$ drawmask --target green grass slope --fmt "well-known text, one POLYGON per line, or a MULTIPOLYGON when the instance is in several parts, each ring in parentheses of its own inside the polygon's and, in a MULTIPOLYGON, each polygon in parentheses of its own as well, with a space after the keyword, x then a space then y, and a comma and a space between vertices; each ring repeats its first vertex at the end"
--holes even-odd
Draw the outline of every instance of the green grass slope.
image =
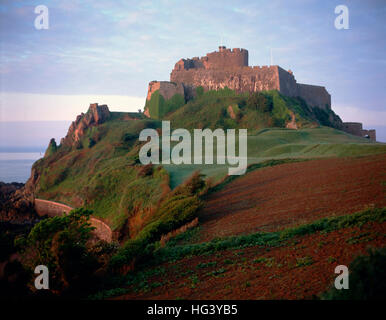
MULTIPOLYGON (((307 159, 325 157, 340 157, 361 156, 386 152, 386 145, 379 143, 372 143, 367 139, 350 135, 339 130, 327 127, 318 127, 295 130, 280 128, 269 128, 263 129, 254 134, 248 135, 248 165, 256 164, 273 159, 307 159)), ((172 189, 183 181, 195 171, 199 170, 204 174, 216 181, 223 179, 228 173, 228 165, 206 165, 163 165, 170 175, 170 184, 172 189)))
POLYGON ((112 120, 100 125, 89 128, 82 140, 83 148, 67 150, 59 146, 58 150, 47 157, 39 160, 34 164, 34 168, 40 175, 36 190, 37 197, 61 202, 76 207, 83 206, 94 211, 94 215, 105 219, 114 230, 122 227, 126 222, 128 218, 137 218, 139 225, 142 219, 146 221, 146 217, 161 199, 162 194, 168 190, 168 173, 161 167, 143 173, 143 166, 137 163, 139 144, 137 140, 140 130, 147 127, 157 127, 158 123, 151 120, 122 120, 122 114, 113 114, 112 120), (88 141, 93 141, 92 145, 88 141))
MULTIPOLYGON (((215 181, 223 179, 228 174, 228 165, 165 165, 147 169, 137 161, 139 150, 142 144, 138 140, 139 132, 145 128, 154 128, 160 131, 161 120, 144 119, 143 115, 118 112, 112 112, 109 120, 102 124, 88 128, 77 146, 69 149, 60 145, 54 149, 50 147, 47 156, 33 164, 38 177, 35 190, 37 197, 62 202, 75 207, 83 206, 94 211, 94 215, 104 219, 115 231, 126 227, 132 233, 137 234, 150 220, 166 193, 187 179, 194 171, 199 170, 205 175, 215 181)), ((284 97, 276 91, 253 94, 238 94, 226 88, 222 90, 203 92, 199 90, 197 97, 174 111, 169 112, 164 118, 171 121, 172 129, 179 128, 193 129, 198 128, 248 128, 248 165, 256 164, 273 159, 305 159, 321 157, 354 156, 382 153, 386 152, 386 144, 372 143, 366 139, 353 136, 322 124, 333 126, 338 118, 333 112, 313 111, 301 100, 284 97), (285 129, 285 125, 291 118, 291 114, 295 114, 298 130, 285 129)))

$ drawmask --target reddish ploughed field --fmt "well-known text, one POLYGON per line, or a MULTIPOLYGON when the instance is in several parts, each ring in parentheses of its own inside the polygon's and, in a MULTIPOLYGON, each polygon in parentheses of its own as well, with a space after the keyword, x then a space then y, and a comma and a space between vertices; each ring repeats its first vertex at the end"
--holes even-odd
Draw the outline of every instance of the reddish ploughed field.
POLYGON ((366 254, 368 248, 379 248, 384 246, 385 242, 386 223, 371 222, 359 227, 347 228, 325 233, 321 232, 291 239, 283 246, 270 248, 256 246, 243 249, 233 249, 207 255, 188 257, 176 262, 169 262, 161 265, 159 275, 153 276, 147 280, 149 284, 158 284, 150 290, 141 290, 123 295, 114 299, 310 299, 321 294, 333 286, 336 275, 334 271, 337 265, 349 265, 355 257, 361 254, 366 254))
POLYGON ((260 231, 275 231, 311 222, 329 216, 350 214, 371 207, 384 207, 386 203, 385 191, 386 187, 386 155, 378 155, 369 157, 324 159, 278 165, 257 170, 235 180, 216 193, 209 195, 205 202, 205 206, 200 215, 200 229, 198 237, 198 242, 208 241, 214 238, 242 234, 248 234, 260 231))

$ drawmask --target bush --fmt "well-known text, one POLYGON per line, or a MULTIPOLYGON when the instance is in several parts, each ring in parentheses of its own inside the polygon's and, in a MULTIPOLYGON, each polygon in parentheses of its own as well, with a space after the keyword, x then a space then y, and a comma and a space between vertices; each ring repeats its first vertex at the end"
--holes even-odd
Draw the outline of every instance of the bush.
POLYGON ((201 208, 202 204, 197 195, 202 191, 205 186, 205 181, 202 180, 202 176, 199 172, 195 172, 184 184, 180 186, 163 201, 154 216, 153 220, 142 229, 135 239, 131 239, 127 241, 119 252, 110 260, 110 267, 116 270, 126 265, 131 264, 135 261, 139 261, 147 257, 151 256, 155 248, 155 243, 159 241, 162 235, 166 234, 178 228, 194 219, 197 215, 198 210, 201 208))
POLYGON ((370 250, 367 255, 358 256, 349 266, 349 290, 344 289, 339 290, 332 288, 326 293, 322 295, 322 299, 335 300, 386 300, 386 248, 381 248, 383 249, 370 250))
POLYGON ((32 273, 34 269, 37 265, 44 265, 48 267, 50 276, 50 289, 54 291, 62 293, 65 291, 80 292, 88 289, 93 283, 94 272, 100 267, 97 257, 90 249, 88 245, 88 240, 92 237, 91 232, 94 228, 90 226, 89 219, 91 211, 81 209, 72 210, 67 216, 49 218, 42 221, 35 225, 29 234, 26 238, 20 238, 15 242, 19 248, 22 255, 22 264, 32 273))
POLYGON ((196 93, 197 97, 199 97, 203 95, 204 93, 204 88, 202 86, 198 86, 196 89, 196 93))
POLYGON ((272 99, 268 100, 266 96, 263 94, 259 92, 255 92, 251 94, 250 94, 246 102, 247 109, 248 108, 254 110, 259 110, 262 112, 271 112, 273 108, 273 106, 272 99))
POLYGON ((204 180, 203 181, 204 176, 199 171, 195 171, 186 181, 175 189, 172 194, 175 195, 187 195, 187 196, 200 194, 201 192, 205 190, 206 184, 204 180))
POLYGON ((87 147, 89 148, 92 148, 96 143, 96 141, 94 139, 90 138, 88 138, 88 142, 87 145, 88 143, 87 147))
POLYGON ((194 219, 197 211, 201 208, 201 202, 197 196, 193 196, 177 195, 166 200, 160 207, 155 216, 155 220, 154 220, 143 228, 136 238, 128 240, 120 251, 111 260, 110 264, 111 268, 115 269, 131 263, 135 260, 140 260, 144 258, 144 256, 150 256, 155 248, 154 243, 160 240, 162 235, 167 233, 181 226, 194 219))

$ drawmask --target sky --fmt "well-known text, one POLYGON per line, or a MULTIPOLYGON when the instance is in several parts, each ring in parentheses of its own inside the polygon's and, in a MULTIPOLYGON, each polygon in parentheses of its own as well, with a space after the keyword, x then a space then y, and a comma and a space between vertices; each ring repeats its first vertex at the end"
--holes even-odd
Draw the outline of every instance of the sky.
POLYGON ((153 80, 169 80, 171 70, 179 59, 200 56, 216 50, 220 44, 233 48, 248 48, 250 65, 269 65, 271 48, 274 64, 292 70, 298 82, 325 86, 332 97, 332 108, 345 121, 362 121, 365 129, 376 127, 379 141, 386 141, 386 2, 382 0, 323 0, 212 1, 162 0, 158 1, 102 0, 38 0, 0 0, 0 127, 0 145, 22 144, 29 145, 32 136, 47 137, 43 145, 47 144, 51 136, 64 136, 70 121, 86 110, 91 102, 106 103, 112 111, 136 111, 144 106, 148 83, 153 80), (334 25, 336 5, 346 5, 349 10, 349 30, 337 30, 334 25), (49 11, 49 29, 36 30, 34 22, 38 15, 34 11, 37 5, 46 5, 49 11), (23 122, 17 133, 6 130, 15 122, 23 122), (55 121, 55 133, 50 122, 55 121))

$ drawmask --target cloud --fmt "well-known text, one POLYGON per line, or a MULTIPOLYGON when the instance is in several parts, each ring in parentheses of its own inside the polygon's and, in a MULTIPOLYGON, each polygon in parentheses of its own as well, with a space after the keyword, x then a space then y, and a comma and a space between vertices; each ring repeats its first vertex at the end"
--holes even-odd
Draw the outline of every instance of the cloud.
POLYGON ((50 30, 38 31, 34 28, 34 6, 41 3, 37 0, 20 1, 0 0, 0 36, 1 40, 0 69, 1 90, 7 92, 24 92, 58 95, 62 94, 79 95, 90 93, 124 96, 145 96, 148 82, 155 79, 167 81, 171 70, 178 59, 204 55, 217 49, 222 35, 226 47, 241 47, 249 50, 251 65, 268 65, 270 58, 269 48, 273 47, 273 63, 293 71, 298 82, 325 85, 332 95, 334 100, 345 104, 382 109, 381 103, 386 100, 386 92, 383 88, 385 82, 386 66, 383 55, 386 36, 384 25, 385 10, 380 1, 367 5, 364 1, 350 4, 350 11, 353 15, 350 31, 337 31, 334 27, 334 6, 330 2, 301 0, 288 1, 270 0, 256 2, 230 0, 225 2, 217 0, 178 1, 76 0, 72 1, 54 0, 47 2, 50 13, 50 30))

